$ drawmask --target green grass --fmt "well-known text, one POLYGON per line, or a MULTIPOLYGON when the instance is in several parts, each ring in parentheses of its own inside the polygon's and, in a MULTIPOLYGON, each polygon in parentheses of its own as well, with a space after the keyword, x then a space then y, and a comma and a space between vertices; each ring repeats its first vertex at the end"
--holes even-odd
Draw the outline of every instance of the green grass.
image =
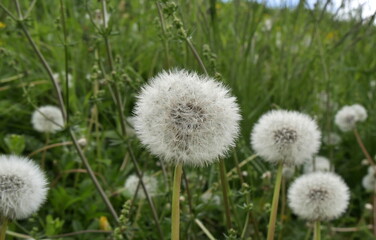
MULTIPOLYGON (((371 195, 361 187, 361 180, 368 168, 360 163, 364 157, 353 134, 340 132, 334 124, 334 113, 343 105, 360 103, 368 110, 369 118, 357 127, 372 157, 376 154, 376 87, 370 87, 371 80, 376 80, 376 64, 374 49, 376 38, 375 26, 364 20, 355 19, 340 21, 321 9, 308 10, 301 5, 294 9, 269 9, 260 4, 238 0, 225 3, 214 1, 193 0, 189 1, 176 1, 176 12, 211 76, 216 76, 231 88, 241 107, 241 134, 236 147, 226 159, 227 171, 236 166, 235 157, 240 163, 254 154, 249 144, 249 135, 253 125, 262 114, 271 109, 278 108, 297 110, 315 116, 324 135, 334 131, 342 137, 342 143, 334 148, 322 144, 320 155, 330 157, 337 173, 343 177, 351 189, 351 201, 348 211, 339 219, 323 225, 322 239, 372 239, 372 232, 363 228, 364 224, 371 224, 372 213, 364 208, 365 203, 371 203, 371 195), (329 227, 361 227, 361 231, 346 233, 332 232, 329 227), (333 105, 319 99, 320 94, 326 94, 333 105), (270 29, 264 26, 267 18, 273 23, 270 29)), ((170 207, 173 167, 167 167, 167 183, 164 179, 159 160, 146 151, 135 137, 122 138, 118 110, 113 101, 109 86, 118 86, 123 101, 125 116, 131 116, 136 94, 147 80, 163 69, 174 68, 186 68, 203 74, 203 71, 173 23, 173 18, 163 14, 166 30, 162 29, 155 1, 109 1, 111 32, 108 37, 112 48, 115 81, 112 77, 104 42, 100 32, 86 16, 101 8, 99 1, 64 1, 66 12, 68 71, 73 77, 73 88, 63 88, 64 99, 68 98, 70 126, 77 137, 86 137, 89 142, 83 151, 119 215, 125 201, 133 197, 123 193, 111 195, 122 188, 127 177, 136 171, 129 158, 128 145, 132 148, 142 171, 158 176, 162 186, 167 186, 153 199, 166 240, 170 232, 170 207)), ((43 67, 17 24, 0 9, 0 22, 6 25, 0 31, 0 152, 27 155, 45 145, 45 136, 33 130, 29 119, 36 106, 58 104, 54 90, 43 67)), ((10 230, 43 239, 48 236, 90 229, 100 229, 99 218, 105 215, 114 229, 115 223, 87 174, 79 170, 84 168, 73 146, 68 145, 51 149, 46 152, 46 170, 51 186, 47 202, 37 214, 31 218, 10 224, 10 230)), ((215 238, 224 239, 228 235, 223 207, 212 202, 203 202, 199 197, 209 189, 221 198, 217 165, 204 168, 183 168, 189 182, 190 198, 183 180, 181 211, 181 239, 207 239, 195 221, 195 217, 199 219, 215 238), (191 197, 192 213, 187 202, 191 197)), ((265 237, 274 180, 261 178, 262 173, 276 168, 256 158, 241 168, 248 173, 244 178, 250 189, 245 191, 237 174, 229 178, 234 231, 239 239, 247 213, 243 206, 250 198, 253 219, 257 224, 260 240, 265 237)), ((54 72, 63 73, 65 68, 64 39, 59 1, 37 1, 26 21, 28 30, 54 72)), ((126 231, 136 239, 159 239, 148 202, 136 200, 128 217, 129 226, 126 231)), ((282 231, 284 239, 310 239, 309 227, 286 209, 282 231)), ((50 137, 50 144, 70 141, 69 132, 63 131, 50 137)), ((103 234, 96 233, 77 236, 63 239, 104 239, 103 234)), ((5 0, 1 3, 16 16, 16 9, 12 0, 5 0)), ((25 13, 32 1, 21 1, 21 9, 25 13)), ((42 157, 42 153, 32 156, 38 164, 42 157)), ((248 235, 257 240, 251 225, 248 235)), ((277 225, 277 237, 281 232, 281 226, 277 225)))

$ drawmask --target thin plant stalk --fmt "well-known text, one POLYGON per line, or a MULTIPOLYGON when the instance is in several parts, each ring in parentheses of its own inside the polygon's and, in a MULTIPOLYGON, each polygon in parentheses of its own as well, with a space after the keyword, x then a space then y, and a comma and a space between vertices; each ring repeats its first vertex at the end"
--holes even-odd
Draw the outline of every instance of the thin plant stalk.
MULTIPOLYGON (((227 174, 225 169, 224 160, 220 159, 219 165, 222 189, 225 208, 226 220, 226 225, 228 229, 232 229, 230 206, 228 192, 228 187, 227 174)), ((187 43, 187 47, 190 49, 193 54, 195 58, 206 75, 208 75, 208 72, 197 50, 194 46, 189 37, 185 35, 185 42, 187 43)))
POLYGON ((180 163, 175 166, 174 179, 173 186, 172 207, 172 212, 171 219, 172 223, 171 228, 171 240, 179 240, 180 226, 180 192, 182 173, 182 164, 180 163))
POLYGON ((376 181, 374 184, 373 199, 373 233, 376 237, 376 181))
MULTIPOLYGON (((21 13, 18 0, 15 0, 16 5, 19 18, 15 19, 23 32, 32 48, 40 61, 47 72, 50 79, 53 85, 62 114, 65 121, 67 120, 67 116, 61 89, 59 85, 54 77, 51 69, 48 63, 32 38, 24 23, 24 20, 21 13)), ((72 130, 68 129, 70 135, 73 143, 87 171, 102 199, 117 223, 118 223, 118 216, 112 205, 96 177, 90 165, 77 141, 75 136, 72 130)), ((0 5, 2 8, 4 6, 0 5)))
POLYGON ((314 238, 312 239, 317 240, 321 240, 321 225, 319 220, 317 220, 316 222, 315 220, 314 227, 314 238))
MULTIPOLYGON (((105 47, 109 65, 111 71, 111 75, 115 83, 112 86, 114 94, 114 101, 118 111, 120 122, 121 129, 123 137, 127 136, 125 116, 124 113, 123 102, 116 81, 116 75, 114 71, 113 57, 112 54, 111 45, 108 39, 108 33, 103 33, 102 35, 105 42, 105 47)), ((142 172, 138 164, 133 152, 132 148, 128 144, 127 149, 129 153, 137 175, 140 180, 140 183, 143 190, 146 198, 152 211, 153 217, 157 227, 160 239, 164 239, 156 209, 153 202, 148 193, 142 178, 142 172)), ((107 31, 107 17, 108 19, 107 11, 106 0, 101 0, 102 6, 103 26, 107 31)))
POLYGON ((220 159, 219 164, 220 172, 220 176, 222 189, 224 205, 225 209, 226 221, 226 226, 229 231, 232 227, 231 218, 230 204, 229 201, 227 179, 226 171, 224 161, 223 159, 220 159))
MULTIPOLYGON (((374 169, 376 173, 376 166, 374 161, 368 152, 363 142, 357 129, 355 127, 353 131, 357 141, 362 151, 370 165, 370 167, 371 165, 374 169)), ((373 215, 373 233, 375 237, 376 235, 376 193, 374 190, 373 193, 373 215)), ((376 188, 374 189, 375 191, 376 189, 376 188)))
POLYGON ((280 190, 281 186, 282 174, 283 166, 283 162, 280 162, 278 165, 276 180, 275 184, 274 189, 272 204, 269 222, 268 229, 267 240, 273 240, 274 238, 275 232, 275 228, 277 216, 279 199, 280 190))
MULTIPOLYGON (((41 167, 44 171, 45 167, 45 161, 47 150, 47 148, 44 148, 44 150, 42 154, 41 165, 41 167)), ((49 133, 47 132, 45 133, 45 137, 46 141, 45 142, 45 146, 48 146, 49 144, 49 133)))
POLYGON ((66 118, 67 117, 66 121, 69 122, 69 107, 70 109, 69 102, 69 60, 67 40, 67 32, 65 18, 65 14, 64 1, 62 0, 60 0, 61 14, 61 23, 63 31, 63 35, 64 43, 63 41, 64 48, 65 68, 65 74, 66 94, 66 99, 65 101, 67 112, 66 118))
POLYGON ((375 168, 376 167, 375 164, 374 160, 372 158, 368 152, 363 142, 357 129, 356 127, 353 131, 359 146, 360 146, 361 149, 367 160, 371 166, 375 168))
POLYGON ((0 240, 5 240, 7 225, 8 225, 8 221, 6 217, 0 217, 0 240))

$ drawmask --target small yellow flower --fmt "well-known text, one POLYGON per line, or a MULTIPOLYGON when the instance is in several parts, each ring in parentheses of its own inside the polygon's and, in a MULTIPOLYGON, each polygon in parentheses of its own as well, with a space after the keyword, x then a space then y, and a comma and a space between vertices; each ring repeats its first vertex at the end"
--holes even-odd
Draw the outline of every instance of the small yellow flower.
POLYGON ((338 37, 338 35, 336 31, 331 31, 333 32, 329 32, 325 37, 325 41, 327 42, 330 42, 336 40, 338 37))
POLYGON ((108 221, 107 217, 103 216, 101 216, 99 220, 99 224, 100 230, 104 230, 108 231, 111 230, 111 227, 108 221))
POLYGON ((1 29, 6 27, 6 24, 0 21, 0 29, 1 29))

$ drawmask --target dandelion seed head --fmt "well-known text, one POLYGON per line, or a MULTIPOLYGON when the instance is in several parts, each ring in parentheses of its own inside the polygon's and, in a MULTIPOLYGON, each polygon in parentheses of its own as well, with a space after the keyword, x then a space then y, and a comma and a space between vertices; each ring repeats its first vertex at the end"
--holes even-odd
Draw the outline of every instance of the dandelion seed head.
POLYGON ((367 117, 367 112, 365 108, 361 105, 359 104, 355 104, 350 106, 347 105, 341 108, 337 113, 335 117, 335 123, 340 129, 341 130, 345 132, 350 131, 354 129, 358 121, 365 121, 367 117))
POLYGON ((288 197, 289 205, 293 212, 300 217, 306 220, 312 221, 321 220, 330 220, 335 219, 344 213, 347 208, 349 200, 349 190, 347 186, 344 182, 341 177, 333 173, 327 172, 315 172, 303 175, 295 180, 288 191, 288 197))
MULTIPOLYGON (((138 176, 134 175, 130 175, 125 182, 124 187, 126 191, 126 193, 132 197, 136 192, 138 185, 139 187, 137 194, 137 197, 141 199, 145 199, 147 197, 146 196, 142 187, 139 180, 138 176)), ((158 193, 158 181, 156 177, 154 176, 148 175, 144 175, 142 179, 143 179, 144 184, 149 196, 152 197, 156 196, 158 193)))
POLYGON ((174 70, 169 72, 162 72, 155 77, 144 87, 139 95, 135 110, 134 126, 137 134, 143 144, 153 153, 169 163, 180 163, 197 166, 206 165, 224 156, 234 144, 239 132, 239 122, 241 118, 239 114, 239 108, 234 97, 230 96, 229 90, 220 83, 209 77, 200 76, 195 73, 182 70, 174 70))
POLYGON ((312 159, 313 160, 307 161, 304 165, 304 173, 308 173, 318 171, 326 172, 324 171, 330 171, 330 161, 326 158, 322 156, 317 156, 312 159))
POLYGON ((47 182, 44 173, 30 160, 26 158, 13 155, 0 155, 0 214, 10 219, 22 219, 26 218, 38 210, 43 203, 45 202, 47 193, 47 182))
POLYGON ((308 115, 293 111, 281 110, 273 110, 263 115, 255 125, 251 134, 251 145, 258 155, 268 162, 275 163, 282 161, 288 165, 295 165, 303 163, 305 160, 310 159, 312 155, 318 152, 321 143, 320 142, 321 134, 315 121, 310 117, 308 115))
POLYGON ((42 106, 35 110, 32 116, 32 124, 35 130, 40 132, 53 133, 60 131, 64 128, 64 122, 62 113, 60 109, 54 106, 42 106))
POLYGON ((370 192, 374 192, 375 188, 375 178, 374 174, 371 174, 369 173, 363 177, 362 181, 362 185, 366 191, 370 192))
POLYGON ((367 112, 366 110, 362 105, 358 104, 356 104, 352 105, 352 106, 355 111, 357 115, 357 121, 361 121, 362 122, 366 120, 368 115, 367 116, 367 112))

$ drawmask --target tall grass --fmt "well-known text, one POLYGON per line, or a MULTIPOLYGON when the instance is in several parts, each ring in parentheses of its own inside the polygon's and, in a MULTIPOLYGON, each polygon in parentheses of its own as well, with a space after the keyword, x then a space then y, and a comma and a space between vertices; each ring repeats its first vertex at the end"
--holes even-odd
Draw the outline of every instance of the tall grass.
MULTIPOLYGON (((266 234, 275 173, 275 168, 252 156, 253 152, 249 145, 249 134, 255 121, 266 111, 275 108, 292 109, 305 112, 316 117, 324 135, 335 131, 344 139, 339 146, 331 147, 324 144, 319 154, 329 157, 337 173, 343 177, 352 190, 351 205, 345 216, 322 229, 322 239, 372 239, 372 231, 364 227, 371 222, 372 213, 363 208, 366 203, 372 203, 372 197, 361 188, 361 180, 367 169, 361 163, 363 156, 353 135, 340 133, 333 122, 335 112, 341 105, 359 103, 365 106, 369 114, 367 121, 358 126, 358 131, 371 155, 375 156, 376 134, 376 87, 370 87, 370 81, 376 80, 374 50, 376 31, 371 19, 338 20, 334 15, 319 8, 309 10, 302 4, 295 8, 269 9, 258 3, 238 0, 229 2, 195 0, 170 2, 120 1, 107 2, 107 11, 111 16, 107 28, 96 27, 87 15, 94 15, 96 9, 103 9, 100 1, 64 1, 64 22, 59 2, 55 1, 36 1, 24 24, 54 73, 69 72, 73 77, 73 87, 69 88, 61 78, 60 83, 69 118, 70 128, 77 138, 85 137, 88 141, 83 151, 100 183, 119 215, 125 200, 134 199, 123 191, 125 178, 136 171, 132 156, 142 172, 158 175, 162 186, 171 186, 173 169, 169 166, 161 166, 161 162, 146 151, 132 134, 124 134, 130 126, 125 117, 131 116, 136 94, 147 80, 161 70, 169 68, 187 68, 204 74, 202 67, 182 36, 168 12, 174 10, 183 25, 189 40, 195 47, 210 75, 226 83, 237 97, 242 111, 241 136, 236 147, 225 161, 229 188, 229 196, 233 231, 228 232, 224 208, 213 201, 202 201, 201 196, 207 192, 221 197, 220 176, 216 166, 200 169, 185 168, 181 194, 181 239, 204 239, 209 235, 221 240, 230 235, 263 239, 266 234), (330 227, 358 227, 358 232, 337 232, 330 227), (260 177, 268 170, 272 171, 272 179, 260 177), (106 38, 111 47, 106 46, 106 38)), ((37 106, 48 104, 59 105, 52 85, 42 65, 24 36, 19 25, 0 9, 0 22, 6 24, 0 31, 0 152, 27 155, 45 146, 44 136, 34 131, 30 123, 31 114, 37 106)), ((10 223, 9 230, 40 238, 89 229, 105 232, 77 235, 70 239, 104 239, 103 234, 110 236, 110 230, 101 228, 100 216, 106 216, 113 229, 117 226, 90 180, 73 146, 63 143, 71 141, 69 131, 50 136, 50 144, 59 144, 45 152, 46 166, 51 184, 48 201, 38 215, 28 220, 10 223)), ((129 208, 127 236, 134 239, 158 239, 158 230, 153 219, 154 214, 147 203, 138 209, 140 201, 134 200, 129 208)), ((162 231, 167 237, 170 230, 171 191, 166 188, 151 200, 162 231)), ((283 216, 283 239, 304 239, 310 228, 286 209, 283 216)), ((12 0, 3 0, 2 4, 16 17, 18 13, 12 0)), ((25 16, 32 1, 20 1, 20 8, 25 16)), ((41 162, 43 151, 32 157, 41 162)), ((278 220, 276 236, 282 232, 278 220)))

